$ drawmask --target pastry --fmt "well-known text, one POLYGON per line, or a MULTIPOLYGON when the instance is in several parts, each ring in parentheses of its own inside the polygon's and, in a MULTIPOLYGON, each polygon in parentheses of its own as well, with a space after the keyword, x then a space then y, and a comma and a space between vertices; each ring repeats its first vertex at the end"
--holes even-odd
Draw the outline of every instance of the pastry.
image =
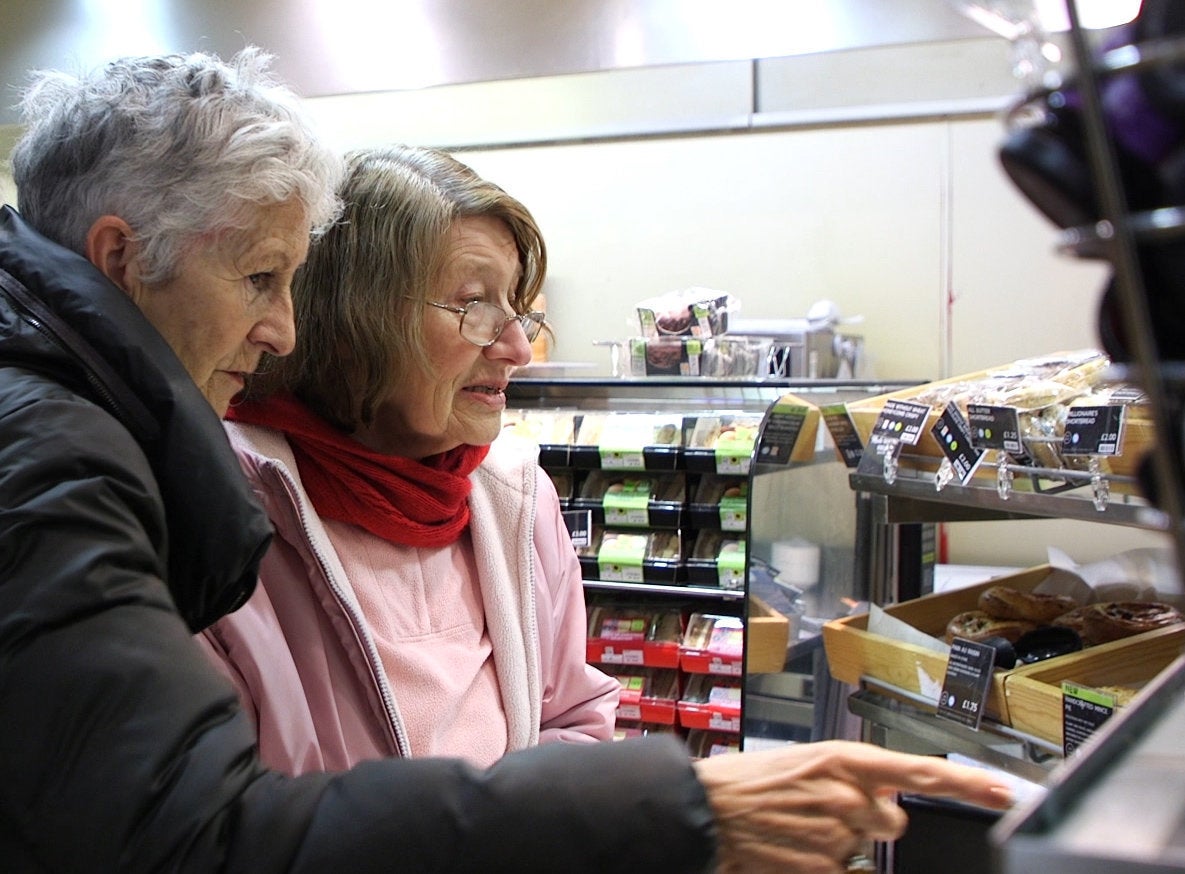
POLYGON ((1131 601, 1091 603, 1055 618, 1052 624, 1072 628, 1081 636, 1085 645, 1092 646, 1184 621, 1185 617, 1175 608, 1170 605, 1158 602, 1131 601))
POLYGON ((1173 606, 1158 602, 1124 601, 1120 602, 1106 602, 1095 605, 1096 610, 1088 613, 1085 620, 1085 638, 1095 643, 1102 643, 1123 638, 1165 626, 1185 621, 1185 617, 1173 606))
POLYGON ((995 585, 982 592, 978 601, 978 608, 995 619, 1019 619, 1041 624, 1047 624, 1057 617, 1077 607, 1076 601, 1067 596, 1025 592, 1002 585, 995 585))
POLYGON ((996 619, 981 610, 974 610, 961 613, 952 618, 946 628, 946 642, 950 643, 955 637, 976 641, 982 641, 991 637, 1001 637, 1012 642, 1038 627, 1035 622, 1016 619, 996 619))

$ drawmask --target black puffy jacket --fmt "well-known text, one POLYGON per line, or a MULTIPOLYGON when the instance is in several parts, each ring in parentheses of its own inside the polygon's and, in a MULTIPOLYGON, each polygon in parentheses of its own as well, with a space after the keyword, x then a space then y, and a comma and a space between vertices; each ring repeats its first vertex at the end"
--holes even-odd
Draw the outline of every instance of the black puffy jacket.
POLYGON ((219 421, 171 351, 130 300, 82 258, 42 238, 8 208, 0 209, 0 869, 6 872, 278 871, 519 872, 703 872, 711 869, 715 832, 705 797, 681 745, 670 739, 585 746, 552 745, 510 755, 486 772, 443 759, 375 761, 343 773, 289 778, 263 769, 254 755, 253 729, 233 690, 207 662, 190 635, 234 608, 249 595, 271 529, 246 488, 219 421))

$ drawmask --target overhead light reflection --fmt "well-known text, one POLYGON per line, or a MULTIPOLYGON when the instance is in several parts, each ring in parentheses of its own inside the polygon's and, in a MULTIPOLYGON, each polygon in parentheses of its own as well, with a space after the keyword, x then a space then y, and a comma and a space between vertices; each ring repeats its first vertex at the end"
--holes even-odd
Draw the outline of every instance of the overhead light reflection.
POLYGON ((443 42, 438 33, 430 10, 431 0, 317 0, 312 6, 311 13, 324 50, 323 57, 334 69, 334 78, 346 83, 364 83, 367 90, 389 88, 418 88, 447 81, 443 42))
POLYGON ((171 16, 168 3, 160 0, 76 0, 81 14, 78 24, 82 37, 77 43, 90 49, 84 54, 107 58, 123 56, 156 54, 169 51, 171 47, 171 16))

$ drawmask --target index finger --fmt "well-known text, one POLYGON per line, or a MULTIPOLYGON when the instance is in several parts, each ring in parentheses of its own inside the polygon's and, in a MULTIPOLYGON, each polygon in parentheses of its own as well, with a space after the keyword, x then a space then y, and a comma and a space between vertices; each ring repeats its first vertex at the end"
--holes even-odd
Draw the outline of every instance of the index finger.
POLYGON ((1013 790, 999 775, 983 769, 951 762, 939 757, 894 752, 873 746, 866 755, 851 763, 853 775, 869 794, 879 794, 887 790, 893 790, 949 798, 995 809, 1005 809, 1013 803, 1013 790))

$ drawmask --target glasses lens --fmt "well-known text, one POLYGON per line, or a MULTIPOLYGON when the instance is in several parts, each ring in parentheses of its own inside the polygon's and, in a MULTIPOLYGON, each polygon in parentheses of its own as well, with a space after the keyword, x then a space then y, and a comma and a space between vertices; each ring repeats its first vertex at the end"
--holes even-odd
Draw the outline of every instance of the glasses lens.
POLYGON ((506 316, 500 307, 486 302, 475 301, 468 304, 460 325, 461 334, 468 341, 480 346, 493 345, 501 331, 506 316))
POLYGON ((541 330, 545 319, 544 314, 540 312, 531 312, 518 317, 519 322, 529 343, 534 342, 541 330))
POLYGON ((493 344, 501 334, 504 327, 512 321, 518 321, 528 341, 533 342, 539 334, 545 320, 543 313, 535 312, 508 318, 501 307, 487 302, 475 301, 467 305, 460 326, 460 332, 465 339, 479 346, 488 346, 493 344))

